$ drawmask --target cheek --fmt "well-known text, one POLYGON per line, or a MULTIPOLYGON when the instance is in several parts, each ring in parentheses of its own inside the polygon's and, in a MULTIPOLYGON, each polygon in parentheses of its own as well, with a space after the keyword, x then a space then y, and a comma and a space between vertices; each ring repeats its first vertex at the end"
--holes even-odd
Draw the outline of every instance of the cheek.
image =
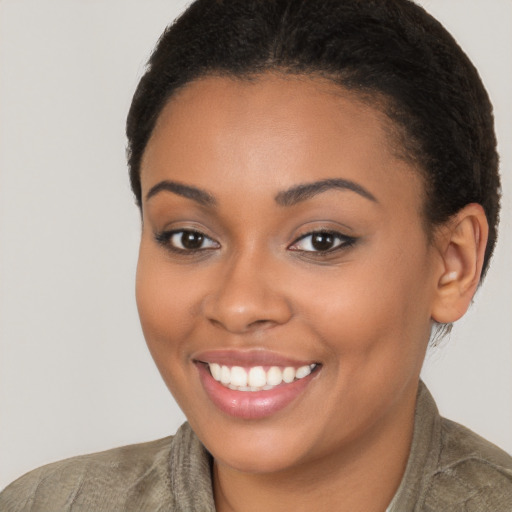
POLYGON ((354 260, 319 279, 303 279, 302 308, 306 311, 319 336, 341 358, 350 357, 362 364, 383 364, 382 358, 389 361, 388 367, 421 359, 424 345, 428 339, 430 328, 429 288, 430 284, 429 259, 423 244, 418 244, 417 249, 399 250, 390 246, 368 258, 354 260), (315 299, 307 292, 315 289, 315 299))
POLYGON ((329 356, 324 370, 331 384, 332 394, 326 398, 326 409, 340 412, 348 430, 357 428, 357 420, 382 413, 404 387, 417 378, 421 368, 430 331, 430 317, 426 289, 429 283, 427 267, 429 261, 420 250, 415 256, 409 252, 406 257, 400 257, 391 250, 376 257, 336 269, 336 275, 325 276, 320 280, 306 280, 301 296, 302 310, 307 311, 308 327, 313 329, 313 337, 322 342, 329 356), (313 300, 307 291, 315 288, 315 297, 321 289, 320 298, 313 300))
POLYGON ((186 404, 194 403, 187 385, 191 364, 188 356, 190 349, 187 342, 192 336, 196 323, 194 309, 197 297, 197 287, 194 280, 190 283, 175 266, 170 265, 163 252, 142 241, 137 269, 136 288, 137 306, 146 343, 153 359, 165 383, 170 391, 187 415, 191 413, 186 404))
POLYGON ((160 250, 152 248, 149 243, 143 241, 140 248, 136 282, 136 297, 138 310, 142 327, 146 341, 156 363, 160 367, 159 360, 168 357, 170 351, 175 356, 183 350, 182 341, 186 339, 188 334, 193 327, 191 320, 194 316, 194 303, 197 287, 186 279, 179 273, 173 272, 173 266, 168 264, 165 257, 160 250))

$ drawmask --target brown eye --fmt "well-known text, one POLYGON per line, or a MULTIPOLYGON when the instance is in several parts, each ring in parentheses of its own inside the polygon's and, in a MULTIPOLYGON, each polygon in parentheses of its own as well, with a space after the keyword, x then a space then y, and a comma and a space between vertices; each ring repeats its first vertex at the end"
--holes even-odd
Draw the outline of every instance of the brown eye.
POLYGON ((180 241, 183 248, 191 250, 198 249, 202 246, 205 237, 201 233, 192 231, 185 231, 182 232, 180 241))
POLYGON ((350 247, 356 242, 355 238, 344 235, 340 233, 327 231, 316 231, 303 236, 293 243, 289 248, 290 250, 303 252, 306 253, 326 253, 341 249, 350 247))
POLYGON ((189 252, 191 253, 199 251, 215 249, 220 248, 220 244, 207 236, 201 232, 193 230, 176 230, 155 234, 155 237, 158 243, 176 252, 184 253, 189 252))
POLYGON ((311 244, 314 249, 318 251, 327 251, 333 248, 335 241, 335 237, 330 233, 314 233, 311 238, 311 244))

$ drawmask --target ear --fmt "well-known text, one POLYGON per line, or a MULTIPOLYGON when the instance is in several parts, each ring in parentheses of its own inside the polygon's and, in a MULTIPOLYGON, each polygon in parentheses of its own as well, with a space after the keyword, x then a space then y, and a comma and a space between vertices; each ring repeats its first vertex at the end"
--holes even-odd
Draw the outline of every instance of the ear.
POLYGON ((431 314, 433 320, 439 323, 452 323, 464 315, 468 308, 479 284, 488 236, 488 222, 484 211, 481 205, 473 203, 464 207, 439 230, 435 241, 441 257, 441 263, 437 276, 437 286, 431 314))

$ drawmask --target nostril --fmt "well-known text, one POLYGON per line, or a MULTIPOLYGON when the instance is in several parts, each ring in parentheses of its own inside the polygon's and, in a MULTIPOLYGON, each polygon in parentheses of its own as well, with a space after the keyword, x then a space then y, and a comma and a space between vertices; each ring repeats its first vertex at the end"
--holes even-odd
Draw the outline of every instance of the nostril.
POLYGON ((285 323, 291 318, 292 313, 290 305, 284 292, 269 285, 269 280, 262 277, 261 273, 255 278, 254 270, 243 266, 231 267, 228 275, 219 275, 218 284, 202 300, 202 315, 212 324, 233 333, 243 333, 285 323))
POLYGON ((214 318, 209 318, 210 323, 216 327, 222 328, 230 332, 237 333, 256 331, 260 329, 270 328, 272 326, 278 324, 275 321, 262 319, 246 323, 224 322, 218 320, 214 318))
POLYGON ((210 323, 216 327, 222 327, 222 323, 217 320, 213 318, 209 318, 210 323))
POLYGON ((248 329, 254 328, 255 329, 267 326, 270 326, 276 323, 275 321, 262 319, 253 322, 248 325, 248 329))

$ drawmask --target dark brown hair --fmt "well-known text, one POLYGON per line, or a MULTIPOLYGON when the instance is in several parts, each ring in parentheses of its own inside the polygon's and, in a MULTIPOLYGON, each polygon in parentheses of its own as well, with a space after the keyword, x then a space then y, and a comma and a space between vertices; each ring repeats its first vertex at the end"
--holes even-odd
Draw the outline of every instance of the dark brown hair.
POLYGON ((445 222, 467 204, 474 202, 483 205, 490 229, 484 264, 484 274, 495 245, 499 213, 500 189, 496 143, 491 103, 477 71, 453 38, 442 25, 410 0, 196 0, 161 36, 135 93, 127 121, 128 157, 131 183, 137 202, 141 204, 140 167, 143 154, 157 119, 168 100, 178 89, 198 78, 213 74, 244 78, 270 71, 293 74, 321 75, 348 89, 362 93, 366 99, 373 97, 403 135, 400 139, 404 155, 414 161, 425 182, 424 214, 427 226, 432 228, 445 222))

